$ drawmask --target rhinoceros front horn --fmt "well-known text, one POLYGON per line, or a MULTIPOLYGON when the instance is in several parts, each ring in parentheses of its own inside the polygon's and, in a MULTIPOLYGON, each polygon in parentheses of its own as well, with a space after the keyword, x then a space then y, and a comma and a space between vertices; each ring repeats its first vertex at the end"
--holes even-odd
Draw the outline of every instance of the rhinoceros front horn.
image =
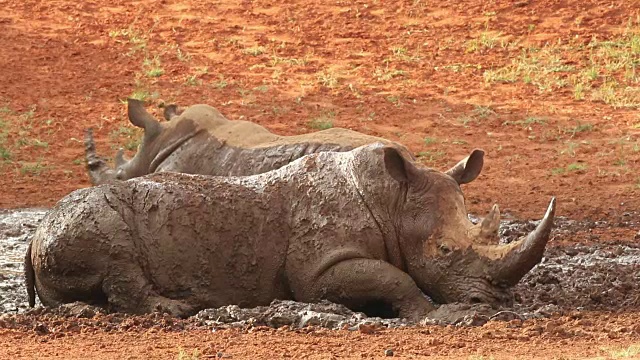
POLYGON ((131 98, 127 98, 127 110, 129 119, 132 124, 136 126, 144 129, 144 139, 152 139, 160 133, 161 129, 160 123, 150 114, 146 110, 142 101, 131 98))
POLYGON ((556 201, 555 196, 551 201, 544 217, 534 231, 524 238, 514 243, 507 245, 502 245, 510 248, 502 257, 494 260, 494 267, 492 273, 494 280, 512 287, 537 264, 541 261, 553 226, 553 221, 555 213, 556 201))

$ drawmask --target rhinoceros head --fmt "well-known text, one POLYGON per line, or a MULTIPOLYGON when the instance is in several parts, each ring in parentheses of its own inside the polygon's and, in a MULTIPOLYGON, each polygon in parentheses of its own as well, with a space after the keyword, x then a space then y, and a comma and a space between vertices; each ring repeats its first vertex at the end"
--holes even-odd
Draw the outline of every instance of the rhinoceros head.
MULTIPOLYGON (((119 180, 125 180, 154 172, 166 157, 186 140, 191 137, 197 132, 194 122, 190 121, 169 122, 161 123, 154 118, 151 114, 147 112, 142 101, 129 98, 127 102, 127 111, 130 122, 137 127, 144 129, 144 134, 135 156, 131 159, 126 159, 121 148, 117 153, 115 159, 116 164, 115 177, 119 180)), ((164 116, 168 121, 180 115, 175 106, 169 105, 165 110, 164 116)))
POLYGON ((356 155, 356 176, 364 198, 373 197, 370 209, 381 209, 376 216, 380 225, 391 223, 391 228, 382 229, 386 236, 396 240, 386 243, 397 244, 398 249, 388 245, 391 261, 404 268, 422 290, 437 303, 466 302, 472 303, 479 302, 497 305, 510 305, 514 298, 510 289, 541 260, 552 228, 555 209, 555 198, 551 202, 543 219, 534 231, 517 241, 504 245, 499 244, 498 231, 500 215, 496 204, 487 217, 478 224, 473 224, 469 219, 460 185, 474 180, 482 169, 484 152, 476 149, 466 158, 444 173, 417 165, 393 147, 379 145, 373 151, 363 155, 364 160, 358 161, 356 155), (372 152, 378 159, 370 160, 372 152))

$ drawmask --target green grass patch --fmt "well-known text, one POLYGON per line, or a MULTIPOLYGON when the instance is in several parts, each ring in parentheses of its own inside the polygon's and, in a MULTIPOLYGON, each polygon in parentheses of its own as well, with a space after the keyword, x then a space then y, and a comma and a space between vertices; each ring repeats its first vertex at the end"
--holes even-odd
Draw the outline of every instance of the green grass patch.
POLYGON ((460 116, 457 120, 466 127, 469 123, 479 123, 483 119, 487 118, 492 115, 496 115, 496 112, 488 106, 476 105, 471 113, 464 115, 460 116))
POLYGON ((43 164, 41 160, 38 160, 38 161, 34 163, 26 162, 21 162, 20 173, 23 175, 39 176, 40 175, 47 170, 48 170, 48 167, 43 164))
POLYGON ((261 85, 256 87, 252 90, 260 92, 265 93, 269 90, 269 87, 265 85, 261 85))
POLYGON ((435 138, 431 137, 426 137, 424 140, 424 144, 427 145, 431 145, 436 143, 439 141, 435 138))
POLYGON ((146 76, 154 78, 154 77, 158 77, 164 74, 164 71, 161 65, 160 57, 156 55, 152 58, 145 58, 143 62, 143 69, 146 75, 146 76))
POLYGON ((192 352, 188 352, 182 348, 179 348, 178 351, 177 360, 197 360, 201 359, 201 355, 200 351, 196 348, 192 352))
POLYGON ((576 134, 586 132, 591 132, 594 128, 593 124, 587 123, 582 123, 582 122, 578 120, 575 126, 567 128, 566 128, 562 131, 567 134, 571 134, 571 137, 574 137, 576 134))
MULTIPOLYGON (((630 22, 623 33, 606 39, 594 37, 586 45, 579 39, 566 42, 550 42, 541 47, 521 47, 519 55, 514 57, 507 65, 486 69, 483 74, 484 80, 488 84, 521 82, 536 87, 540 93, 551 93, 560 89, 569 88, 572 92, 575 100, 601 102, 616 108, 640 108, 640 74, 638 70, 640 63, 640 17, 630 22)), ((470 49, 483 48, 479 38, 470 49)))
POLYGON ((329 129, 333 127, 333 120, 335 117, 335 113, 332 111, 328 111, 323 113, 317 117, 310 120, 309 123, 309 127, 319 130, 324 130, 329 129))
POLYGON ((129 151, 136 150, 141 143, 142 140, 143 130, 138 128, 130 127, 126 126, 122 126, 117 129, 112 131, 108 136, 114 141, 123 142, 123 147, 129 151))
POLYGON ((511 121, 507 121, 503 122, 503 125, 507 126, 508 125, 515 125, 520 126, 523 128, 528 128, 532 126, 537 124, 539 125, 543 125, 547 124, 545 119, 532 116, 530 116, 522 120, 511 121))
POLYGON ((502 33, 486 30, 481 33, 479 37, 469 40, 465 42, 465 53, 473 53, 488 50, 500 45, 499 37, 500 37, 502 33))
POLYGON ((145 34, 141 31, 131 26, 126 29, 113 30, 109 32, 109 36, 119 42, 126 43, 130 45, 130 50, 129 55, 136 53, 138 51, 143 50, 147 48, 147 38, 145 34))
POLYGON ((176 49, 176 57, 179 61, 183 62, 187 62, 191 60, 191 55, 183 51, 178 47, 176 49))
POLYGON ((640 345, 635 344, 625 348, 602 348, 601 350, 607 353, 607 355, 614 359, 620 359, 637 358, 640 353, 640 345))
POLYGON ((258 56, 266 52, 265 47, 256 45, 248 48, 243 49, 243 53, 249 55, 254 56, 258 56))
POLYGON ((285 64, 291 66, 302 66, 306 65, 309 61, 310 60, 306 57, 300 59, 296 58, 291 58, 281 57, 275 54, 271 57, 270 63, 271 67, 274 67, 281 64, 285 64))
POLYGON ((222 89, 226 88, 229 84, 227 80, 226 81, 223 75, 218 75, 218 81, 214 82, 213 85, 214 87, 218 89, 222 89))
POLYGON ((426 151, 418 152, 416 155, 417 158, 422 161, 430 164, 434 163, 439 160, 444 158, 446 155, 445 151, 439 150, 434 150, 432 151, 426 151))
MULTIPOLYGON (((138 100, 142 101, 146 101, 150 99, 157 99, 160 95, 159 93, 155 92, 152 93, 141 85, 140 83, 137 83, 137 87, 135 89, 128 97, 138 100)), ((126 104, 126 98, 121 101, 124 104, 126 104)))
POLYGON ((586 171, 588 167, 587 166, 586 164, 578 163, 572 163, 563 168, 555 168, 551 170, 552 175, 560 175, 574 172, 578 173, 586 171))
POLYGON ((185 80, 185 85, 191 86, 195 86, 203 84, 200 78, 203 75, 208 74, 208 67, 203 67, 201 68, 197 68, 194 74, 188 75, 185 80))
POLYGON ((0 159, 2 159, 2 161, 7 161, 11 160, 12 156, 11 151, 2 145, 0 145, 0 159))
POLYGON ((405 76, 406 72, 404 70, 398 69, 391 69, 387 67, 383 68, 376 68, 374 71, 374 78, 379 81, 384 82, 388 81, 394 78, 402 76, 405 76))
POLYGON ((321 71, 316 74, 319 83, 323 86, 329 88, 335 88, 338 84, 338 78, 334 72, 327 70, 325 71, 321 71))
MULTIPOLYGON (((393 55, 393 58, 396 59, 403 61, 410 62, 416 62, 420 60, 420 56, 410 55, 408 51, 405 47, 397 46, 396 46, 391 48, 391 51, 393 55)), ((387 60, 390 61, 392 60, 387 60)))

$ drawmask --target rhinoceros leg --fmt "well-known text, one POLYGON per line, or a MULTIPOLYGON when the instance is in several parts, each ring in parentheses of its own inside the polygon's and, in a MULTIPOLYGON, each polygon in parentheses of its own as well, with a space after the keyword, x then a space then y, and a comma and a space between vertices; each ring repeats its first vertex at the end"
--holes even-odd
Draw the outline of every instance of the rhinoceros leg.
POLYGON ((298 299, 304 301, 316 301, 324 299, 343 304, 353 309, 361 308, 365 304, 373 302, 382 302, 391 306, 400 317, 416 320, 424 318, 427 313, 436 308, 428 301, 410 276, 387 262, 369 259, 351 259, 336 264, 328 269, 304 292, 310 299, 298 299))
POLYGON ((104 278, 102 289, 106 296, 110 309, 128 313, 141 314, 155 312, 155 311, 164 312, 176 317, 185 318, 196 313, 195 306, 190 305, 183 301, 166 298, 155 293, 152 288, 141 268, 133 263, 129 262, 128 264, 121 264, 112 267, 110 273, 104 278))

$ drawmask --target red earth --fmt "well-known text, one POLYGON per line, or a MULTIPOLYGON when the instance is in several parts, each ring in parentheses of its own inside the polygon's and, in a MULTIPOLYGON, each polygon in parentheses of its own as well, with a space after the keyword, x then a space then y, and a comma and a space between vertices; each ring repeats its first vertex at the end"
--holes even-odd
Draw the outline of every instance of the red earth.
MULTIPOLYGON (((133 152, 140 134, 126 119, 123 100, 130 95, 146 100, 157 116, 162 102, 186 106, 197 103, 211 104, 231 119, 249 119, 285 136, 331 127, 345 127, 401 142, 415 152, 423 163, 444 171, 475 148, 486 150, 486 166, 477 181, 463 187, 470 212, 482 215, 496 202, 507 216, 524 219, 541 217, 551 196, 558 197, 558 215, 573 219, 608 221, 607 229, 576 229, 574 233, 553 239, 551 244, 617 240, 637 242, 640 177, 636 170, 640 156, 640 73, 640 4, 634 1, 566 0, 364 1, 317 2, 306 0, 282 1, 110 1, 108 7, 93 1, 1 1, 0 106, 0 208, 48 207, 73 190, 89 186, 83 159, 82 130, 93 126, 100 153, 112 156, 121 145, 133 152)), ((62 337, 41 336, 30 330, 0 330, 2 358, 178 358, 179 348, 200 351, 200 358, 214 357, 219 350, 236 358, 293 357, 382 357, 388 347, 399 357, 512 358, 606 358, 640 353, 639 313, 595 313, 588 315, 589 327, 576 320, 540 320, 541 331, 495 323, 472 329, 430 327, 382 331, 372 335, 342 331, 248 331, 158 330, 138 329, 69 333, 62 337), (554 333, 558 321, 565 330, 554 333)))

